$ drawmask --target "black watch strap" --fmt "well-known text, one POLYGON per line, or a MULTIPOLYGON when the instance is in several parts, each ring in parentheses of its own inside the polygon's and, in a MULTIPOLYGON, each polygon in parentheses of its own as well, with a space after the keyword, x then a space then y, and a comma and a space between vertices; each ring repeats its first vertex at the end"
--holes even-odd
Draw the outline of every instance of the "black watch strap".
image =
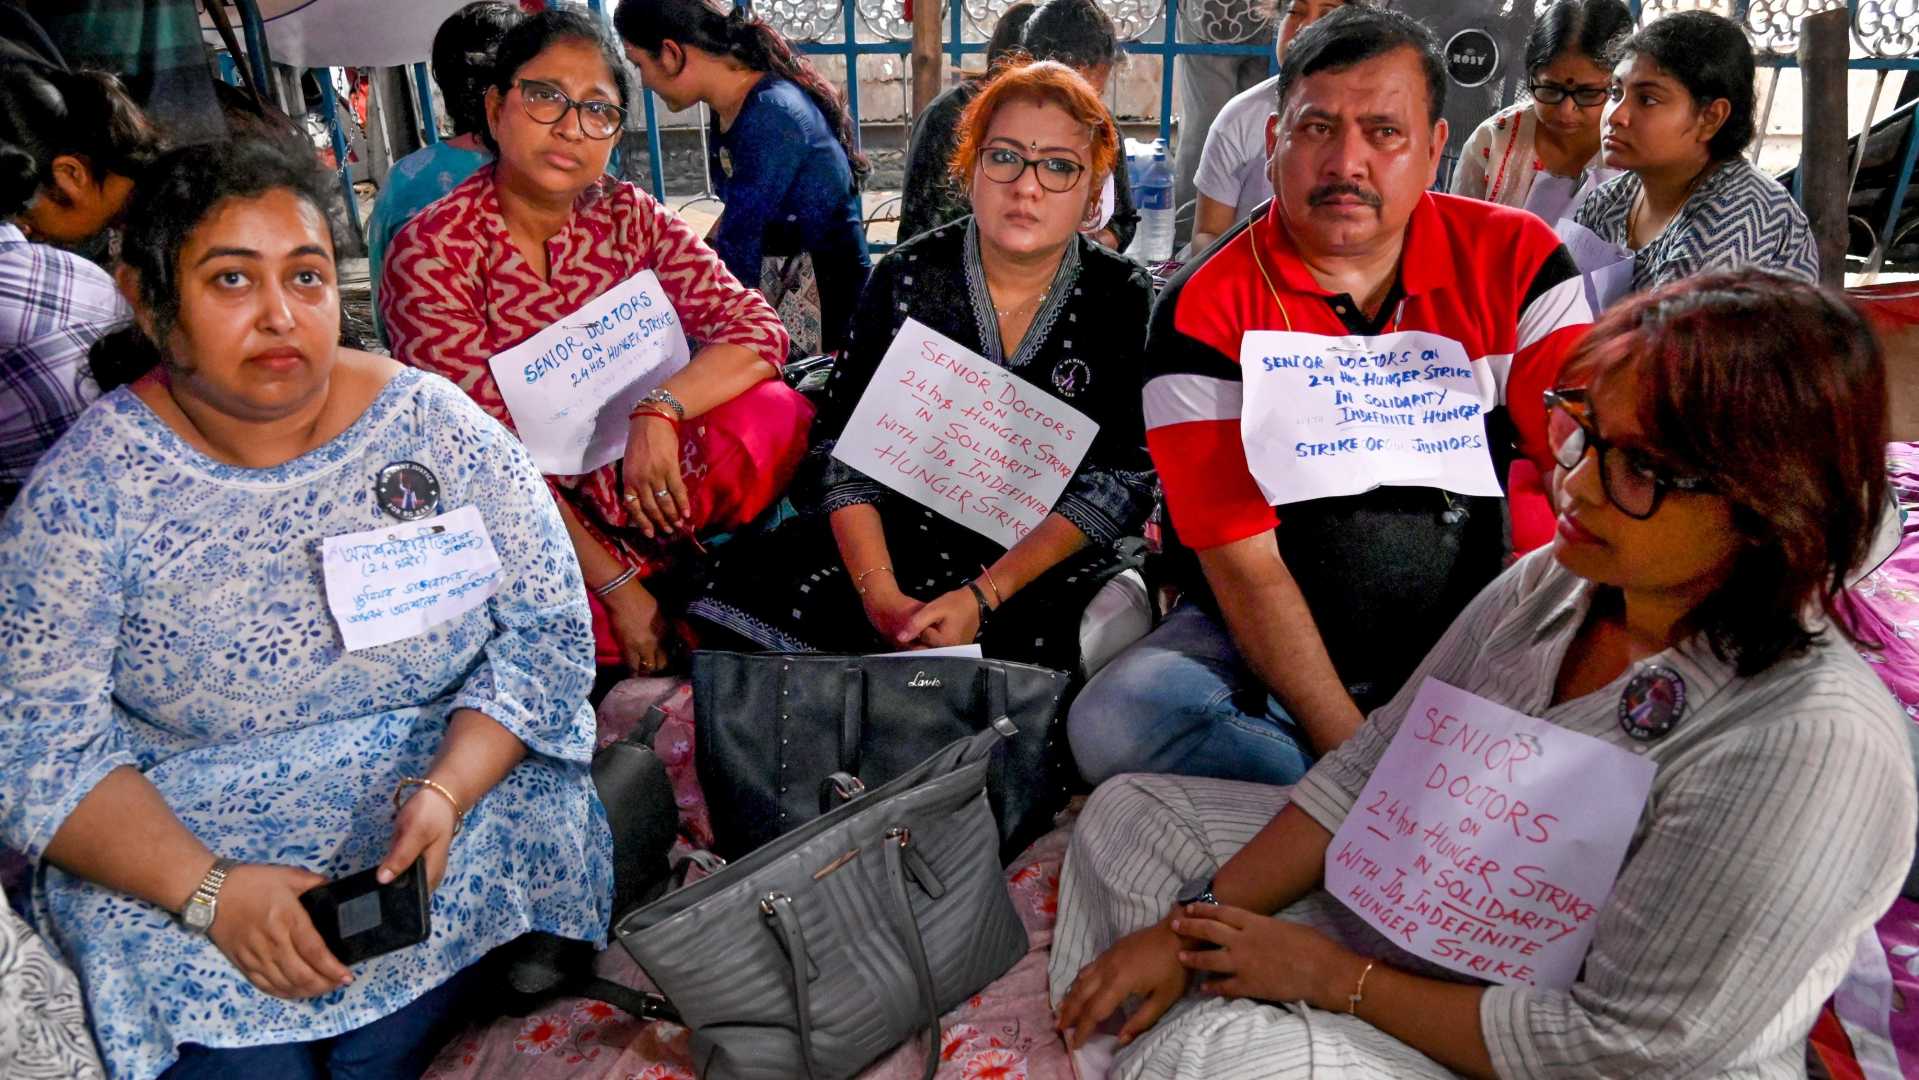
POLYGON ((988 603, 985 593, 979 586, 976 581, 968 580, 966 586, 974 596, 979 606, 979 621, 982 626, 986 623, 993 610, 988 603))

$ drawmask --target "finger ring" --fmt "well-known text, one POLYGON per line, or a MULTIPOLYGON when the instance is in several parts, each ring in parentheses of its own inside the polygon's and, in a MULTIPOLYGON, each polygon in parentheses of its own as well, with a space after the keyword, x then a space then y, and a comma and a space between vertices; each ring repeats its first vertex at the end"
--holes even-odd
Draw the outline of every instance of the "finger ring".
POLYGON ((637 495, 630 493, 623 494, 623 500, 630 503, 636 503, 639 501, 637 495))
POLYGON ((654 493, 657 499, 665 499, 670 496, 670 491, 667 489, 659 489, 654 493))

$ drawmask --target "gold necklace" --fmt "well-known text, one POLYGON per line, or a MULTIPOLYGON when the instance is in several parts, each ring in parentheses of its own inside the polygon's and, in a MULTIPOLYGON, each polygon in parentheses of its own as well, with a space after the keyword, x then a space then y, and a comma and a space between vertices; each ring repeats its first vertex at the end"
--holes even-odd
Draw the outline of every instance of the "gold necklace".
POLYGON ((1043 290, 1023 302, 1010 308, 1000 308, 997 304, 993 305, 998 319, 1007 319, 1021 312, 1038 301, 1046 295, 1046 290, 1043 290))

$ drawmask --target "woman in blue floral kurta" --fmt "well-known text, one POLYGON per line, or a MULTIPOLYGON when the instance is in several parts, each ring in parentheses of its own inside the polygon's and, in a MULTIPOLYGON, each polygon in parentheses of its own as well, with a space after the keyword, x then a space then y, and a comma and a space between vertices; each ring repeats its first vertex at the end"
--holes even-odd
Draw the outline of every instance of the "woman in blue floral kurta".
MULTIPOLYGON (((544 483, 519 442, 445 380, 357 353, 307 361, 336 396, 362 385, 371 402, 327 440, 270 468, 230 464, 194 444, 217 445, 202 401, 182 390, 222 375, 205 353, 103 398, 44 459, 0 529, 0 839, 35 861, 34 918, 80 972, 95 1033, 112 1077, 148 1080, 183 1053, 330 1039, 398 1012, 505 942, 531 929, 601 942, 611 903, 610 837, 587 771, 595 727, 585 700, 593 673, 589 616, 576 559, 544 483), (400 641, 348 653, 326 601, 320 549, 325 538, 398 524, 383 511, 374 478, 393 462, 419 462, 438 480, 440 511, 477 507, 502 563, 498 593, 480 607, 400 641), (242 870, 341 877, 376 865, 412 862, 404 834, 420 826, 430 872, 442 858, 427 942, 365 961, 312 997, 247 968, 228 906, 242 870), (210 936, 190 933, 175 919, 188 896, 175 885, 115 889, 84 878, 198 880, 204 860, 179 875, 131 852, 112 868, 68 839, 88 800, 146 783, 165 805, 123 824, 126 834, 167 835, 166 809, 207 852, 243 863, 223 892, 210 936), (433 774, 488 740, 513 750, 471 791, 456 833, 440 793, 414 785, 396 822, 393 799, 402 779, 433 774)), ((233 370, 252 379, 258 335, 284 334, 298 352, 298 321, 330 302, 315 283, 331 266, 330 249, 322 267, 290 265, 281 292, 294 317, 248 314, 233 370)), ((173 194, 225 172, 272 172, 271 151, 243 146, 187 150, 173 194)), ((237 195, 202 211, 206 219, 287 203, 286 190, 237 195)), ((215 286, 263 291, 275 267, 220 269, 215 286)), ((204 350, 211 334, 187 302, 177 314, 181 333, 204 350)), ((192 240, 176 255, 182 289, 193 289, 192 240)), ((125 845, 97 832, 89 852, 125 845)), ((284 351, 272 365, 302 370, 284 351)))

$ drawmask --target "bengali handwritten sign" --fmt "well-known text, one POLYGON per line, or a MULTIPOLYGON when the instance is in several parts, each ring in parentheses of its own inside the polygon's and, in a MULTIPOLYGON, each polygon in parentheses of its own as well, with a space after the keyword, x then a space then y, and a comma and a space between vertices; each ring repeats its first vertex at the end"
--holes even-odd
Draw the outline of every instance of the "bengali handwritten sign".
POLYGON ((641 398, 687 364, 690 350, 678 317, 653 271, 645 269, 522 343, 493 357, 488 364, 522 441, 543 474, 574 475, 591 472, 623 456, 631 411, 641 398))
POLYGON ((1501 983, 1563 988, 1574 982, 1650 791, 1655 766, 1631 752, 1519 713, 1430 677, 1327 851, 1325 888, 1403 949, 1456 971, 1501 983))
POLYGON ((323 541, 322 560, 328 605, 349 651, 357 651, 412 637, 481 606, 500 589, 502 565, 478 509, 470 505, 428 519, 327 538, 323 541))
POLYGON ((1099 425, 1057 397, 909 318, 887 351, 836 445, 833 457, 944 516, 1009 547, 1033 530, 1048 514, 1086 454, 1099 425))
POLYGON ((1502 495, 1493 467, 1483 416, 1496 397, 1488 368, 1472 365, 1458 341, 1418 330, 1371 336, 1334 337, 1291 331, 1253 331, 1242 335, 1241 365, 1244 388, 1241 431, 1248 464, 1264 496, 1274 505, 1360 493, 1385 484, 1439 487, 1465 495, 1502 495))

